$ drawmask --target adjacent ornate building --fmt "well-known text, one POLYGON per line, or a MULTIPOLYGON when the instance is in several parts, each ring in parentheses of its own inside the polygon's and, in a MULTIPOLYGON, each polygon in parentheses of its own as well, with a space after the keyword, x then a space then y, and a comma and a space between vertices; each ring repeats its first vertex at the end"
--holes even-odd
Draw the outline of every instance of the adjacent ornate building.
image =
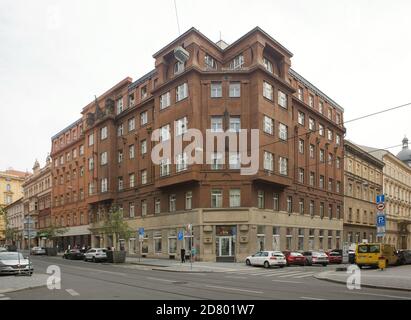
POLYGON ((7 242, 16 245, 18 249, 23 249, 23 242, 24 220, 24 213, 23 198, 21 198, 5 207, 4 209, 6 213, 8 224, 8 228, 10 231, 10 239, 7 239, 7 242))
MULTIPOLYGON (((221 41, 215 44, 194 27, 154 54, 155 69, 136 81, 126 78, 82 109, 82 118, 52 137, 53 181, 53 197, 52 218, 55 223, 69 228, 69 232, 59 239, 61 246, 90 244, 103 247, 115 245, 123 239, 116 239, 102 228, 102 222, 113 206, 118 207, 131 228, 136 231, 142 227, 145 231, 142 251, 146 256, 175 258, 183 246, 187 251, 194 245, 198 259, 209 261, 232 261, 241 259, 258 249, 329 249, 341 247, 343 223, 343 151, 342 138, 345 132, 342 107, 291 68, 292 53, 260 28, 254 29, 230 45, 221 41), (212 152, 210 164, 206 164, 206 154, 196 149, 204 163, 188 164, 187 155, 182 152, 155 165, 151 159, 151 152, 158 142, 151 141, 153 130, 161 129, 161 142, 184 134, 190 127, 200 130, 204 137, 207 129, 216 132, 229 130, 237 134, 240 128, 244 130, 260 129, 258 146, 253 150, 248 143, 247 152, 259 155, 258 171, 252 175, 241 175, 239 153, 212 152), (193 225, 192 233, 184 231, 184 238, 178 241, 178 235, 189 224, 193 225)), ((133 238, 123 244, 129 252, 139 252, 138 240, 133 238)))
POLYGON ((377 241, 376 236, 376 195, 382 194, 383 186, 383 171, 384 163, 380 160, 373 156, 373 154, 366 151, 357 145, 347 140, 344 143, 345 154, 344 161, 344 183, 345 187, 344 198, 344 241, 350 245, 364 241, 372 242, 377 241))

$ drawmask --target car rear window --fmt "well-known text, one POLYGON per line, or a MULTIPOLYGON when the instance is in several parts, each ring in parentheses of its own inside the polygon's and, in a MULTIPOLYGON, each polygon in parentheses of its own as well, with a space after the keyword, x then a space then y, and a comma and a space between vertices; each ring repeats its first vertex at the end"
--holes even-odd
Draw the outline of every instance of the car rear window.
POLYGON ((294 256, 302 256, 302 254, 297 252, 293 252, 289 255, 294 256))
POLYGON ((359 245, 358 248, 358 252, 361 253, 379 253, 380 251, 380 245, 376 244, 377 245, 359 245))

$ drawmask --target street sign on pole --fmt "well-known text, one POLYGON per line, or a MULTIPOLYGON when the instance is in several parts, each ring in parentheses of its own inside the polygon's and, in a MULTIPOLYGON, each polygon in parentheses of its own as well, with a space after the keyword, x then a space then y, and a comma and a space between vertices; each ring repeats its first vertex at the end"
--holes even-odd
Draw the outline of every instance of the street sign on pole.
POLYGON ((182 231, 179 231, 178 234, 178 240, 183 240, 184 235, 182 231))
POLYGON ((377 204, 382 203, 386 202, 385 201, 385 197, 384 194, 380 194, 382 195, 377 195, 376 198, 376 202, 377 204))
POLYGON ((385 212, 378 212, 377 215, 377 219, 376 223, 377 227, 377 235, 378 237, 382 237, 385 235, 386 229, 386 217, 384 213, 385 212))
POLYGON ((383 211, 385 208, 385 203, 380 203, 378 204, 377 205, 377 210, 379 211, 383 211))

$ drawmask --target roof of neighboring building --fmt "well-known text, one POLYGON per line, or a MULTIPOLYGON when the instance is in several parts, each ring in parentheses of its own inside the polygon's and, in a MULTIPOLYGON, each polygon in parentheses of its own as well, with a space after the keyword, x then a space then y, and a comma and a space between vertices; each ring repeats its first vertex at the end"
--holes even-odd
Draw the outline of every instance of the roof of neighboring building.
POLYGON ((344 147, 347 147, 351 149, 348 151, 353 151, 362 156, 365 160, 373 163, 378 166, 382 169, 384 165, 384 162, 378 157, 373 154, 379 150, 377 149, 370 148, 370 150, 365 150, 365 148, 369 148, 370 147, 367 147, 361 146, 349 140, 345 140, 344 143, 344 147))
POLYGON ((30 175, 28 172, 24 172, 12 169, 7 169, 9 170, 1 171, 0 170, 0 175, 15 176, 13 177, 21 178, 25 178, 30 175))

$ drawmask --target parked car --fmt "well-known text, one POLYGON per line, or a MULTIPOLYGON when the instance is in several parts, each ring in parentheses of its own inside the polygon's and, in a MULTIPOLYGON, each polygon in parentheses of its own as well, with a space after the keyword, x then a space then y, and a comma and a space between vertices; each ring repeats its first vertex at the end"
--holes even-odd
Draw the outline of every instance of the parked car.
POLYGON ((72 249, 70 250, 66 250, 63 255, 63 259, 76 260, 83 260, 85 256, 79 249, 72 249))
POLYGON ((298 252, 288 251, 283 251, 284 256, 285 255, 287 263, 287 266, 294 265, 300 265, 304 266, 306 263, 306 257, 303 256, 302 253, 298 252))
POLYGON ((8 250, 4 247, 0 247, 0 252, 7 252, 8 250))
POLYGON ((397 253, 398 260, 398 264, 401 265, 411 264, 411 250, 398 250, 397 253))
POLYGON ((355 250, 349 250, 348 253, 349 263, 351 264, 355 264, 355 250))
POLYGON ((22 254, 17 252, 0 252, 0 274, 11 274, 26 273, 31 275, 33 272, 33 267, 28 259, 24 258, 22 254))
POLYGON ((17 246, 15 245, 9 244, 11 245, 6 245, 5 247, 8 252, 17 252, 17 246))
POLYGON ((343 259, 342 254, 336 251, 331 251, 326 253, 328 257, 329 263, 341 264, 343 259))
POLYGON ((103 248, 91 248, 91 249, 87 251, 84 255, 84 260, 87 261, 91 261, 95 262, 108 260, 107 259, 107 249, 103 248))
POLYGON ((386 266, 392 265, 396 265, 398 262, 398 258, 396 254, 396 251, 393 245, 388 244, 374 243, 362 243, 357 245, 355 259, 356 263, 359 268, 366 266, 378 267, 379 263, 379 259, 383 258, 386 262, 386 266))
POLYGON ((324 266, 327 266, 329 262, 329 260, 327 254, 323 252, 315 251, 307 251, 303 252, 303 254, 306 259, 306 265, 310 265, 309 266, 316 264, 320 264, 324 266))
POLYGON ((264 266, 265 268, 269 268, 272 266, 278 266, 282 268, 286 265, 286 261, 285 257, 283 253, 279 251, 260 251, 253 255, 247 257, 246 260, 246 265, 264 266))
POLYGON ((36 247, 38 246, 31 248, 31 254, 34 255, 46 255, 46 252, 45 248, 41 247, 36 247))

